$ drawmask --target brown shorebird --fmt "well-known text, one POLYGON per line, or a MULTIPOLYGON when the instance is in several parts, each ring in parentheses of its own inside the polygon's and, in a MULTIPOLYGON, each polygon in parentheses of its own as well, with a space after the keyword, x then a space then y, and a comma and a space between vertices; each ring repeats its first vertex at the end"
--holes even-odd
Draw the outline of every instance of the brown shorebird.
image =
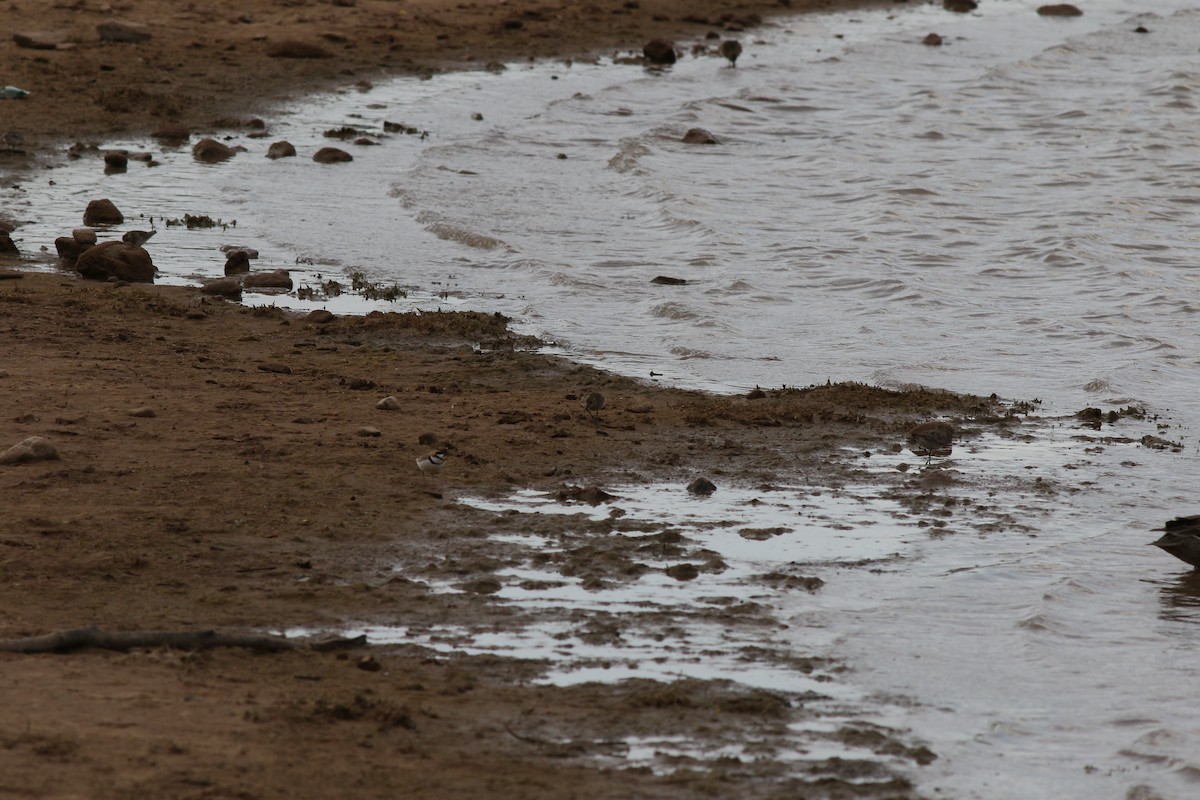
POLYGON ((731 67, 736 67, 736 61, 742 52, 742 46, 737 40, 726 40, 721 43, 719 49, 720 55, 729 60, 731 67))
POLYGON ((416 460, 416 464, 422 473, 436 473, 440 471, 444 463, 448 451, 440 449, 432 452, 416 460))
POLYGON ((2 138, 6 151, 13 153, 21 152, 19 149, 24 141, 24 137, 19 131, 13 130, 9 130, 4 133, 2 138))
POLYGON ((954 429, 950 423, 934 421, 920 424, 911 429, 908 433, 908 440, 909 448, 915 455, 927 457, 927 466, 934 456, 945 457, 951 455, 954 436, 954 429))
POLYGON ((149 231, 133 230, 126 232, 122 237, 122 241, 134 247, 143 247, 147 241, 155 235, 158 230, 154 229, 149 231))
POLYGON ((605 398, 600 392, 590 392, 581 399, 581 405, 588 414, 595 420, 597 413, 605 407, 605 398))
POLYGON ((1164 531, 1164 535, 1150 544, 1159 547, 1168 553, 1200 570, 1200 515, 1175 518, 1165 523, 1164 527, 1156 530, 1164 531))

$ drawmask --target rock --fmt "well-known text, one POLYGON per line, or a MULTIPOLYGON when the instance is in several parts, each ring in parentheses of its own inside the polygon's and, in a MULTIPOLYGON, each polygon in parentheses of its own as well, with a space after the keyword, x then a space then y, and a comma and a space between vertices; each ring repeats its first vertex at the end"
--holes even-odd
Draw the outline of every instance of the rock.
POLYGON ((15 256, 19 255, 19 250, 16 245, 12 240, 10 234, 6 231, 0 231, 0 255, 7 256, 15 256))
MULTIPOLYGON (((11 37, 18 47, 30 49, 45 50, 67 49, 67 36, 64 32, 56 31, 29 31, 25 32, 14 32, 11 37)), ((12 14, 11 10, 5 14, 12 14)))
POLYGON ((181 125, 173 124, 166 124, 154 130, 151 134, 151 136, 164 142, 173 143, 182 143, 187 141, 190 137, 191 133, 187 128, 181 125))
POLYGON ((976 9, 979 6, 975 0, 943 0, 943 8, 954 13, 968 13, 976 9))
POLYGON ((92 245, 82 245, 75 239, 71 237, 59 237, 55 239, 55 245, 57 253, 60 259, 69 265, 73 265, 82 253, 92 245))
POLYGON ((236 153, 235 149, 209 138, 203 138, 192 147, 193 159, 208 163, 218 163, 233 157, 236 153))
POLYGON ((326 164, 337 163, 341 163, 353 161, 353 157, 349 153, 334 147, 323 147, 316 152, 313 156, 313 161, 326 164))
POLYGON ((94 229, 86 227, 73 229, 72 236, 75 242, 82 246, 91 246, 97 244, 97 235, 94 229))
POLYGON ((665 572, 668 576, 680 581, 687 581, 692 580, 698 577, 700 573, 695 565, 688 563, 682 563, 666 568, 665 572))
POLYGON ((101 41, 121 43, 141 43, 149 40, 153 37, 146 25, 119 21, 108 21, 97 24, 97 32, 101 41))
POLYGON ((40 436, 32 436, 0 453, 0 464, 18 464, 44 460, 58 460, 60 457, 56 447, 50 440, 40 436))
POLYGON ((418 438, 418 444, 425 446, 434 446, 439 444, 439 437, 435 434, 431 432, 424 432, 418 438))
POLYGON ((250 266, 250 262, 248 254, 244 251, 240 250, 236 250, 229 253, 228 257, 224 266, 224 274, 227 276, 249 272, 250 266))
POLYGON ((293 157, 297 155, 295 147, 290 143, 285 140, 272 143, 269 147, 266 156, 271 159, 275 159, 289 157, 293 157))
POLYGON ((267 49, 267 56, 274 58, 311 59, 320 59, 333 57, 331 53, 318 45, 292 40, 278 42, 267 49))
POLYGON ((684 143, 712 145, 718 144, 717 138, 707 130, 700 128, 692 128, 687 131, 682 140, 684 143))
POLYGON ((240 299, 242 294, 242 287, 240 281, 235 278, 228 278, 228 277, 205 282, 201 287, 201 292, 205 294, 224 297, 232 299, 240 299))
POLYGON ((151 407, 140 407, 130 410, 129 416, 140 418, 156 418, 156 413, 151 407))
POLYGON ((122 241, 111 241, 99 244, 84 251, 76 260, 76 270, 85 278, 95 280, 107 280, 111 278, 132 282, 153 283, 156 269, 148 252, 140 247, 135 247, 122 241))
POLYGON ((934 47, 943 45, 943 37, 936 33, 932 32, 922 39, 922 43, 927 46, 932 46, 934 47))
POLYGON ((128 157, 126 153, 121 151, 111 151, 103 153, 103 159, 107 170, 118 171, 127 169, 128 163, 128 157))
POLYGON ((382 665, 374 657, 369 655, 363 655, 355 663, 356 667, 361 670, 369 672, 377 672, 382 669, 382 665))
POLYGON ((711 481, 706 478, 701 477, 696 479, 687 486, 687 490, 690 494, 705 496, 710 495, 715 492, 717 487, 711 481))
POLYGON ((372 438, 382 437, 382 431, 376 428, 369 426, 363 426, 357 429, 356 434, 361 437, 372 438))
POLYGON ((279 374, 291 374, 292 372, 291 368, 284 364, 276 362, 265 362, 258 365, 258 370, 279 374))
POLYGON ((275 288, 291 290, 294 285, 288 271, 284 269, 278 269, 273 271, 250 274, 243 279, 242 283, 245 288, 275 288))
POLYGON ((611 502, 617 497, 594 485, 586 488, 574 486, 566 487, 559 490, 555 497, 556 501, 561 502, 575 501, 587 503, 594 506, 603 503, 611 502))
POLYGON ((227 255, 237 251, 243 252, 250 259, 257 259, 260 253, 255 249, 250 247, 230 244, 224 244, 219 247, 219 250, 227 255))
POLYGON ((395 396, 387 396, 376 403, 375 409, 391 411, 398 410, 401 408, 401 404, 395 396))
POLYGON ((1084 13, 1077 6, 1066 3, 1039 6, 1037 10, 1038 15, 1045 16, 1074 17, 1080 16, 1084 13))
POLYGON ((689 281, 683 279, 660 275, 651 280, 651 284, 676 286, 679 285, 686 285, 689 281))
POLYGON ((649 63, 659 65, 669 65, 675 63, 677 58, 673 42, 669 42, 662 39, 655 39, 646 43, 643 48, 643 53, 644 57, 649 63))
POLYGON ((99 199, 89 202, 83 216, 83 225, 88 226, 122 224, 124 220, 124 216, 109 199, 99 199))
POLYGON ((303 318, 307 322, 319 324, 326 324, 333 321, 336 318, 334 314, 325 309, 315 309, 303 318))

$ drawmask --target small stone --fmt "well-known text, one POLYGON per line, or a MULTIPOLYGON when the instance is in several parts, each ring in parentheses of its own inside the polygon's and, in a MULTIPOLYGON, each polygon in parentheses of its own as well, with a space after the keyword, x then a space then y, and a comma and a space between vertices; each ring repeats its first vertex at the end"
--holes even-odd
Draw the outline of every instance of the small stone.
POLYGON ((705 496, 710 495, 715 492, 717 487, 711 481, 706 478, 701 477, 696 479, 687 486, 687 491, 692 494, 705 496))
POLYGON ((123 224, 124 216, 110 200, 105 198, 90 201, 83 215, 83 222, 85 226, 106 225, 123 224))
POLYGON ((333 313, 325 309, 315 309, 303 318, 305 321, 318 324, 326 324, 333 321, 336 317, 333 313))
POLYGON ((14 32, 12 36, 13 40, 18 47, 30 49, 49 50, 64 49, 67 43, 67 34, 57 31, 28 31, 26 32, 14 32))
POLYGON ((710 132, 701 128, 692 128, 687 131, 682 140, 684 143, 712 145, 718 144, 717 138, 710 132))
POLYGON ((659 275, 651 280, 651 284, 676 286, 681 285, 685 285, 689 282, 685 279, 659 275))
POLYGON ((258 370, 279 374, 291 374, 292 372, 291 368, 287 365, 276 362, 265 362, 258 365, 258 370))
POLYGON ((353 157, 347 152, 334 147, 322 147, 313 156, 313 162, 328 164, 337 163, 343 163, 353 161, 353 157))
POLYGON ((240 282, 235 278, 223 278, 205 282, 201 287, 201 292, 205 294, 230 298, 240 298, 242 294, 242 287, 240 282))
POLYGON ((382 437, 382 431, 376 428, 369 426, 364 426, 357 429, 356 434, 361 437, 373 438, 382 437))
POLYGON ((1038 15, 1045 16, 1072 17, 1082 16, 1083 12, 1076 6, 1068 3, 1041 5, 1037 10, 1038 15))
POLYGON ((58 460, 60 457, 56 447, 50 440, 40 436, 32 436, 0 453, 0 464, 17 464, 43 460, 58 460))
POLYGON ((97 32, 102 41, 121 43, 141 43, 149 40, 153 37, 146 25, 117 21, 108 21, 97 24, 97 32))
POLYGON ((221 162, 233 157, 236 153, 235 149, 209 138, 203 138, 192 147, 193 156, 196 160, 208 163, 214 163, 221 162))
POLYGON ((290 143, 284 140, 270 144, 267 152, 266 157, 272 159, 276 159, 288 157, 294 157, 297 155, 295 147, 290 143))
POLYGON ((289 40, 280 42, 270 47, 267 51, 268 56, 274 58, 307 59, 321 59, 333 57, 331 53, 318 45, 299 41, 289 40))
POLYGON ((934 47, 943 45, 943 37, 936 33, 931 32, 922 40, 923 45, 934 47))
POLYGON ((97 235, 95 229, 84 227, 82 228, 77 228, 72 231, 72 238, 78 244, 84 246, 91 246, 97 244, 97 235))
POLYGON ((401 408, 401 404, 395 396, 387 396, 376 403, 375 409, 391 411, 398 410, 401 408))
POLYGON ((687 563, 674 565, 665 569, 665 573, 678 581, 688 581, 693 580, 699 576, 699 571, 695 565, 687 563))
POLYGON ((381 664, 372 656, 361 656, 356 662, 357 668, 364 671, 373 672, 379 672, 382 668, 381 664))
POLYGON ((261 272, 247 275, 243 281, 243 287, 248 288, 276 288, 289 290, 293 288, 293 282, 287 269, 278 269, 270 272, 261 272))
POLYGON ((155 411, 149 407, 141 407, 133 409, 129 413, 130 416, 140 418, 153 418, 157 416, 155 411))
POLYGON ((250 259, 246 252, 239 250, 234 250, 228 256, 224 268, 224 274, 228 276, 250 272, 250 259))
POLYGON ((659 65, 667 65, 674 64, 677 58, 673 43, 662 39, 655 39, 646 43, 643 48, 643 54, 645 58, 649 63, 659 65))
POLYGON ((439 438, 436 434, 429 432, 419 434, 418 443, 423 446, 435 446, 439 444, 439 438))
POLYGON ((115 171, 123 170, 127 169, 128 163, 128 155, 121 151, 110 151, 103 154, 103 158, 106 168, 115 171))

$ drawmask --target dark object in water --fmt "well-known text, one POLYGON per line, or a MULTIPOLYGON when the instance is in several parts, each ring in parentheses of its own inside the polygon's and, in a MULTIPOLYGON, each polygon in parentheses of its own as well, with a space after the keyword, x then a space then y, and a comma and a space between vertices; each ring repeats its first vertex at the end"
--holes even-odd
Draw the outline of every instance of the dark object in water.
POLYGON ((1200 515, 1179 517, 1169 521, 1161 529, 1154 529, 1164 531, 1164 535, 1150 544, 1159 547, 1168 553, 1196 568, 1200 568, 1200 515))
POLYGON ((911 429, 908 433, 908 440, 909 448, 915 455, 927 457, 927 465, 933 456, 946 457, 951 454, 954 435, 954 429, 950 423, 934 421, 920 424, 911 429))

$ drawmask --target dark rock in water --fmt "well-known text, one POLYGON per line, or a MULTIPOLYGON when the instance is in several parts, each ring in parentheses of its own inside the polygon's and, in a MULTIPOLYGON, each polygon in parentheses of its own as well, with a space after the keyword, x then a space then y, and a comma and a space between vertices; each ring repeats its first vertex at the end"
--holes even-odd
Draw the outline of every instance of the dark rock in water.
POLYGON ((676 286, 679 285, 686 285, 689 281, 683 279, 660 275, 655 277, 651 281, 652 284, 676 286))
POLYGON ((1045 16, 1074 17, 1084 14, 1078 7, 1068 3, 1062 3, 1040 6, 1037 10, 1038 15, 1045 16))
POLYGON ((327 164, 348 162, 353 161, 353 157, 349 153, 334 147, 323 147, 316 152, 313 156, 313 161, 327 164))
POLYGON ((153 283, 156 269, 148 252, 140 247, 135 247, 122 241, 111 241, 99 244, 84 251, 76 260, 76 270, 85 278, 95 280, 107 280, 111 278, 132 282, 153 283))
POLYGON ((704 496, 710 495, 716 491, 716 485, 706 478, 701 477, 696 479, 687 486, 687 491, 692 494, 704 496))
POLYGON ((968 13, 974 10, 978 7, 978 3, 973 0, 943 0, 943 8, 949 11, 957 13, 968 13))
POLYGON ((122 151, 110 151, 104 153, 103 159, 107 169, 113 171, 121 171, 126 169, 128 165, 128 155, 122 151))
POLYGON ((10 234, 6 231, 0 230, 0 255, 7 256, 15 256, 19 255, 19 250, 16 245, 12 240, 10 234))
POLYGON ((141 43, 149 40, 153 37, 146 25, 119 21, 108 21, 100 23, 96 26, 99 37, 101 41, 120 43, 141 43))
POLYGON ((89 202, 83 216, 83 224, 87 226, 123 224, 124 216, 109 199, 100 199, 89 202))
POLYGON ((649 63, 659 65, 666 65, 675 64, 677 57, 673 42, 669 42, 661 39, 655 39, 646 43, 643 48, 643 54, 645 58, 649 63))
POLYGON ((235 278, 228 278, 228 277, 205 282, 201 288, 201 292, 205 294, 235 299, 239 299, 242 294, 242 287, 240 281, 235 278))
POLYGON ((668 576, 680 581, 688 581, 693 580, 699 576, 699 571, 695 565, 688 563, 682 563, 666 568, 665 572, 668 576))
POLYGON ((728 60, 731 66, 736 66, 736 61, 741 54, 743 49, 741 44, 735 40, 727 40, 722 42, 719 48, 720 54, 728 60))
POLYGON ((282 269, 272 271, 250 274, 245 277, 242 282, 245 288, 277 288, 291 290, 294 284, 287 270, 282 269))
POLYGON ((286 141, 280 141, 271 144, 268 149, 266 157, 273 159, 296 156, 296 149, 292 144, 286 141))
POLYGON ((267 50, 267 56, 274 58, 309 59, 316 59, 331 58, 332 54, 323 48, 314 44, 292 40, 278 42, 267 50))
POLYGON ((250 260, 248 255, 245 251, 239 250, 235 250, 230 252, 224 267, 224 274, 227 276, 249 272, 250 268, 250 260))
POLYGON ((192 147, 193 156, 196 160, 208 163, 214 163, 221 162, 233 157, 237 153, 233 148, 209 138, 203 138, 192 147))
POLYGON ((930 32, 922 41, 922 43, 927 46, 941 46, 943 43, 943 37, 936 33, 930 32))
POLYGON ((712 145, 718 144, 717 138, 707 130, 700 128, 692 128, 687 131, 682 140, 684 143, 712 145))

